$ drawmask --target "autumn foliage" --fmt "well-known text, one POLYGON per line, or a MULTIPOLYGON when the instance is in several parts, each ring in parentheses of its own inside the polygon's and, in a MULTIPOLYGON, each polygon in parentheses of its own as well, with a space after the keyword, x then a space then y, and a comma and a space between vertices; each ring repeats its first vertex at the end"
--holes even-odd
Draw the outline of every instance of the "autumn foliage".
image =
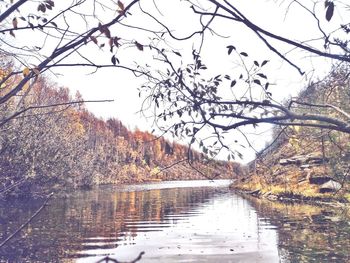
MULTIPOLYGON (((83 103, 69 103, 83 100, 78 93, 73 99, 67 88, 57 87, 42 77, 38 77, 36 82, 6 103, 1 105, 0 118, 3 124, 1 128, 0 155, 0 188, 9 193, 16 188, 20 193, 39 192, 43 189, 61 189, 67 187, 88 187, 95 185, 110 183, 114 184, 161 180, 220 178, 228 178, 232 176, 234 164, 225 162, 210 162, 197 152, 189 149, 185 146, 161 138, 157 138, 149 132, 143 132, 137 129, 133 131, 128 130, 119 120, 112 118, 106 121, 98 118, 88 111, 83 103), (24 112, 12 119, 15 113, 20 111, 24 112), (45 106, 61 104, 61 106, 49 107, 45 106), (193 167, 189 166, 188 158, 193 167)), ((0 93, 4 93, 11 88, 11 83, 6 87, 1 88, 0 93)))
MULTIPOLYGON (((332 130, 303 126, 295 126, 283 127, 275 126, 271 143, 257 155, 257 159, 248 165, 250 169, 249 177, 244 178, 237 187, 252 191, 258 190, 265 194, 285 194, 306 197, 337 197, 341 200, 350 200, 349 172, 350 150, 350 134, 332 130), (326 187, 324 183, 331 180, 335 184, 340 186, 334 189, 328 189, 326 195, 322 187, 326 187)), ((349 103, 350 99, 349 86, 350 82, 349 75, 349 66, 338 66, 333 68, 332 72, 325 78, 309 85, 301 91, 297 98, 293 98, 285 103, 301 114, 326 115, 344 121, 348 121, 350 108, 349 103)))

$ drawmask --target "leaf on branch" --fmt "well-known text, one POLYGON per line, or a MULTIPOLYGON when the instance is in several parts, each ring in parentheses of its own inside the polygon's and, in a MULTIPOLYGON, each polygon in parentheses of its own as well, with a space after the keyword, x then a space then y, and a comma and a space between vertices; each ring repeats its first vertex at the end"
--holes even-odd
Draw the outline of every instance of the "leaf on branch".
POLYGON ((44 1, 48 4, 46 5, 51 5, 49 6, 54 7, 55 6, 54 2, 55 1, 49 0, 44 1))
POLYGON ((120 45, 119 40, 122 39, 118 37, 114 37, 113 40, 114 45, 117 47, 121 46, 120 45))
POLYGON ((113 38, 109 38, 109 40, 110 52, 113 52, 113 47, 114 41, 113 43, 113 38))
POLYGON ((256 79, 254 79, 253 82, 259 85, 261 85, 261 84, 260 80, 256 79))
POLYGON ((18 21, 16 17, 14 19, 13 17, 12 24, 14 29, 17 29, 18 25, 18 21))
POLYGON ((267 79, 267 76, 262 73, 258 73, 257 75, 262 78, 267 79))
POLYGON ((120 63, 118 58, 117 58, 113 55, 111 59, 112 64, 115 65, 116 65, 117 62, 119 64, 120 63))
POLYGON ((326 0, 325 2, 326 14, 326 20, 329 21, 332 19, 334 12, 334 3, 330 1, 326 0))
POLYGON ((40 11, 44 13, 46 12, 46 6, 43 4, 39 4, 38 9, 37 7, 37 11, 40 11))
POLYGON ((136 41, 135 40, 135 44, 138 50, 143 51, 144 48, 142 44, 141 44, 136 41))
POLYGON ((50 22, 53 26, 57 28, 58 27, 56 23, 54 22, 50 22))
POLYGON ((125 8, 124 4, 120 1, 117 2, 119 3, 117 3, 119 8, 120 8, 121 11, 124 11, 125 9, 125 8))
POLYGON ((98 28, 101 33, 105 34, 106 37, 111 38, 111 34, 109 29, 108 27, 103 25, 100 23, 99 22, 98 28))
POLYGON ((104 28, 104 32, 103 32, 107 38, 111 38, 111 34, 109 28, 105 26, 104 28))
POLYGON ((22 72, 24 77, 28 76, 30 72, 30 70, 27 66, 26 68, 24 68, 22 72))
POLYGON ((15 37, 15 35, 13 31, 11 29, 10 31, 10 35, 14 37, 15 37))
POLYGON ((37 68, 33 68, 33 72, 37 75, 41 74, 40 73, 40 70, 37 68))
POLYGON ((248 57, 248 54, 245 52, 242 52, 239 54, 245 57, 248 57))
POLYGON ((90 38, 97 46, 98 43, 97 38, 93 36, 90 36, 90 38))
POLYGON ((181 54, 179 52, 175 51, 173 51, 173 53, 181 57, 181 54))
POLYGON ((258 67, 259 67, 259 63, 256 61, 254 61, 254 65, 258 67))
POLYGON ((265 65, 269 62, 268 60, 264 60, 261 65, 261 67, 265 65))
POLYGON ((230 55, 234 49, 235 51, 236 49, 234 46, 230 45, 228 47, 227 45, 228 51, 228 55, 230 55))
POLYGON ((101 33, 105 32, 104 31, 104 30, 103 26, 99 21, 98 28, 101 33))
POLYGON ((230 88, 231 86, 231 88, 235 86, 237 82, 238 81, 234 80, 231 82, 230 88))

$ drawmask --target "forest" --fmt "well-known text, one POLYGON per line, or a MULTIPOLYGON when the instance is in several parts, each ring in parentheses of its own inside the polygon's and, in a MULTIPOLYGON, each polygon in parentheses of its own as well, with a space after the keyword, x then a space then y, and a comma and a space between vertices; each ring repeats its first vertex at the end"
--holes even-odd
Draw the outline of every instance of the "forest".
MULTIPOLYGON (((349 149, 346 142, 350 133, 347 85, 349 56, 349 22, 339 19, 349 11, 349 5, 336 1, 316 1, 304 5, 293 1, 288 5, 280 5, 281 11, 301 13, 311 20, 309 32, 315 35, 315 42, 305 39, 286 24, 285 29, 294 35, 287 37, 272 30, 277 25, 273 22, 266 29, 261 22, 261 14, 255 14, 250 20, 239 7, 227 1, 207 0, 201 6, 189 1, 177 3, 179 10, 188 10, 190 16, 200 22, 181 37, 173 32, 173 16, 162 22, 162 17, 168 17, 159 10, 169 11, 169 7, 157 2, 150 3, 137 0, 125 3, 121 1, 105 4, 94 1, 79 1, 66 5, 48 0, 31 5, 31 1, 5 2, 1 4, 3 12, 0 16, 4 38, 0 51, 1 58, 0 99, 1 115, 0 170, 2 190, 4 194, 16 189, 21 193, 35 193, 48 184, 52 190, 67 187, 89 187, 93 185, 175 179, 227 178, 237 174, 244 175, 244 169, 230 160, 243 157, 244 148, 251 148, 258 154, 253 169, 258 182, 270 188, 277 182, 283 191, 290 191, 286 167, 292 163, 305 163, 292 155, 304 155, 308 162, 302 168, 302 176, 292 177, 297 181, 309 181, 313 173, 333 180, 344 189, 348 178, 347 161, 349 149), (115 118, 103 120, 88 111, 80 94, 72 96, 67 88, 58 87, 45 76, 61 67, 66 68, 84 67, 95 70, 113 68, 126 71, 145 81, 137 87, 142 100, 140 110, 151 116, 158 131, 190 143, 187 147, 136 129, 131 131, 115 118), (297 98, 276 98, 283 87, 271 70, 273 60, 280 60, 301 76, 311 76, 309 86, 297 98), (255 52, 229 34, 227 38, 215 31, 222 28, 217 19, 221 19, 233 28, 237 24, 247 31, 246 39, 249 31, 264 48, 264 52, 255 52), (273 126, 273 145, 265 156, 255 149, 250 137, 258 136, 260 123, 273 126), (311 63, 304 63, 298 52, 327 61, 334 67, 328 80, 319 81, 311 75, 322 76, 311 63), (228 62, 218 69, 215 59, 210 62, 208 51, 219 42, 220 46, 214 48, 219 59, 224 55, 228 62), (214 160, 223 152, 227 154, 228 163, 214 160), (175 44, 183 43, 192 41, 192 48, 177 48, 175 44), (130 17, 134 14, 139 18, 138 23, 144 19, 148 23, 135 25, 130 17), (85 22, 86 30, 73 23, 74 19, 85 22), (309 166, 309 154, 321 164, 309 166), (249 126, 255 130, 251 136, 244 129, 249 126), (276 163, 284 167, 271 171, 276 163), (323 171, 312 171, 321 167, 323 171), (203 37, 209 31, 212 35, 203 37), (275 156, 276 151, 284 152, 275 156)), ((307 187, 297 191, 307 191, 307 187)))
POLYGON ((0 8, 0 262, 136 262, 144 259, 151 262, 350 262, 349 221, 350 186, 350 65, 350 4, 341 0, 276 0, 272 1, 236 0, 114 0, 110 1, 88 0, 57 1, 53 0, 1 0, 0 8), (97 99, 103 86, 106 98, 124 96, 122 102, 134 101, 138 92, 140 103, 137 110, 152 123, 152 127, 142 127, 118 120, 118 115, 130 110, 128 106, 100 117, 89 106, 111 101, 97 99), (245 166, 235 163, 248 155, 256 158, 245 166), (91 91, 91 100, 85 99, 87 90, 91 91), (80 91, 72 94, 69 89, 80 91))
MULTIPOLYGON (((255 195, 268 197, 272 199, 281 198, 302 199, 314 201, 338 201, 344 203, 350 203, 350 171, 349 167, 350 155, 349 134, 337 131, 307 126, 289 126, 285 127, 275 126, 273 130, 273 137, 266 147, 257 153, 257 158, 247 166, 246 176, 241 178, 234 187, 248 191, 255 195)), ((324 78, 309 84, 301 91, 297 97, 285 102, 285 106, 295 110, 301 115, 305 114, 326 115, 332 118, 346 121, 348 117, 350 96, 349 89, 349 65, 334 67, 331 73, 324 78)))
MULTIPOLYGON (((7 195, 12 193, 16 195, 35 194, 40 194, 44 191, 53 191, 81 187, 87 188, 94 185, 107 184, 136 183, 147 181, 224 178, 231 178, 233 174, 233 168, 239 164, 219 161, 211 161, 203 157, 200 153, 185 146, 137 129, 133 131, 129 130, 116 118, 111 118, 106 121, 97 117, 86 109, 83 98, 78 92, 73 98, 68 88, 59 87, 44 77, 38 77, 34 85, 25 89, 6 103, 1 105, 0 179, 1 193, 7 195), (20 109, 23 114, 15 115, 20 109)), ((2 60, 1 70, 4 74, 11 69, 11 63, 2 60)), ((10 81, 0 89, 1 96, 12 88, 10 81)))

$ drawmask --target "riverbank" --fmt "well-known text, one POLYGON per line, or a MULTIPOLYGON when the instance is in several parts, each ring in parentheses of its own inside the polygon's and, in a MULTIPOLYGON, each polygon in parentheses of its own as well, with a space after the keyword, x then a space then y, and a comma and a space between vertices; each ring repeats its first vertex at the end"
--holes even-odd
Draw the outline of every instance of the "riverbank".
POLYGON ((54 196, 64 197, 76 191, 88 191, 95 190, 101 187, 115 187, 122 188, 126 187, 130 185, 136 185, 140 186, 147 185, 153 185, 171 183, 175 184, 180 183, 189 183, 189 185, 192 185, 194 181, 199 182, 203 182, 200 185, 209 183, 210 187, 214 182, 227 182, 227 186, 234 180, 228 176, 224 177, 220 176, 219 178, 214 180, 199 175, 194 178, 189 177, 181 178, 174 178, 171 180, 167 180, 158 178, 156 179, 147 179, 136 181, 126 180, 128 181, 117 181, 106 183, 102 183, 90 185, 83 185, 77 186, 66 184, 65 185, 59 184, 36 184, 35 181, 28 180, 21 183, 15 188, 11 189, 7 192, 0 193, 2 195, 3 199, 7 201, 21 199, 36 199, 40 200, 44 198, 53 192, 54 196))
POLYGON ((294 203, 304 203, 316 205, 325 205, 338 207, 341 206, 350 206, 350 195, 347 190, 349 186, 344 186, 344 188, 336 192, 332 192, 320 193, 320 186, 311 184, 308 182, 303 182, 303 184, 295 185, 281 185, 273 184, 269 185, 263 183, 261 179, 257 176, 253 176, 250 178, 237 180, 232 184, 230 185, 230 189, 244 196, 252 196, 261 199, 266 199, 272 201, 294 203))
MULTIPOLYGON (((294 131, 295 135, 289 138, 281 138, 269 149, 262 151, 254 161, 247 165, 244 174, 237 179, 231 188, 242 193, 265 199, 292 202, 302 202, 316 204, 349 205, 350 201, 350 193, 349 168, 347 158, 343 156, 345 151, 341 154, 337 155, 331 144, 329 143, 323 145, 323 150, 319 150, 320 146, 319 142, 311 137, 308 137, 306 131, 300 129, 298 132, 294 131)), ((342 141, 344 148, 348 146, 345 141, 342 141)))

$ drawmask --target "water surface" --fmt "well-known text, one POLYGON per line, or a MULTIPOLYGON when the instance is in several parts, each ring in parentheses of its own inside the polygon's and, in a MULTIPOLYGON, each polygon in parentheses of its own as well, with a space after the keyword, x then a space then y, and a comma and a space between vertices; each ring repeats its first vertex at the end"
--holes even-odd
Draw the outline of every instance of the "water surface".
MULTIPOLYGON (((23 231, 5 247, 0 250, 0 258, 2 262, 95 262, 107 255, 121 261, 133 260, 141 251, 145 252, 141 262, 349 262, 350 240, 350 226, 346 212, 332 210, 310 206, 278 204, 254 199, 248 200, 231 192, 227 188, 229 181, 221 180, 216 182, 202 181, 167 182, 140 185, 120 186, 105 186, 89 191, 77 191, 64 198, 60 197, 52 200, 47 208, 23 231)), ((40 201, 24 200, 16 202, 0 204, 0 236, 1 240, 7 236, 40 206, 40 201)))

